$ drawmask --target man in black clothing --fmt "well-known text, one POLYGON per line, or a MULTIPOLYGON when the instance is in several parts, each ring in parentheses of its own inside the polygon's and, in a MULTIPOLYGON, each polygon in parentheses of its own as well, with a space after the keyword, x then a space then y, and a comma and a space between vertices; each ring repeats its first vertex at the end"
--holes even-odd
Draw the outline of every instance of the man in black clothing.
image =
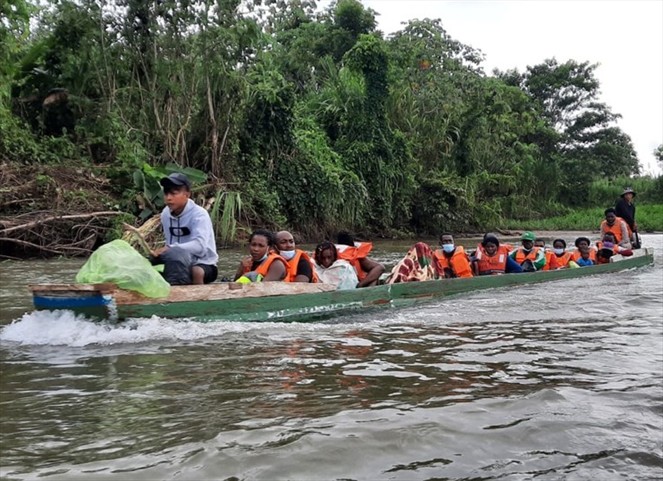
POLYGON ((624 220, 628 225, 632 233, 632 238, 631 240, 634 248, 639 248, 640 246, 639 237, 637 233, 637 224, 635 221, 635 212, 636 208, 633 202, 633 200, 636 194, 631 187, 627 187, 616 202, 615 209, 616 215, 624 220))

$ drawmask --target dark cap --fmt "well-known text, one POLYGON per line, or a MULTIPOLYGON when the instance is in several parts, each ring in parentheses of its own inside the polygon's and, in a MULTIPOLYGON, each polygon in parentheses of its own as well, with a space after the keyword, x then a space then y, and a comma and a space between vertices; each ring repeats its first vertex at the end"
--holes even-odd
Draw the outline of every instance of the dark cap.
POLYGON ((171 174, 168 176, 161 179, 160 182, 164 189, 169 189, 167 188, 186 186, 190 191, 191 187, 191 183, 187 176, 182 173, 177 172, 171 174))

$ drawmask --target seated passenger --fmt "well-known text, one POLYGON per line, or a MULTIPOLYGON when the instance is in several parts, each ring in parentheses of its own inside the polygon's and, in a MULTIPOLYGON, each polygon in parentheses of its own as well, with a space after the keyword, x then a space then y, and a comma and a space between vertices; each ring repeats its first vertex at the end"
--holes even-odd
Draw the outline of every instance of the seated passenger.
POLYGON ((364 242, 355 242, 353 237, 348 232, 339 232, 336 246, 339 258, 346 260, 354 267, 359 281, 357 287, 364 287, 376 285, 380 276, 385 270, 384 265, 376 262, 368 257, 368 253, 372 250, 372 243, 364 242))
POLYGON ((435 259, 437 264, 436 267, 439 277, 444 278, 471 277, 473 276, 469 258, 462 246, 456 246, 452 235, 444 233, 440 237, 441 249, 437 249, 434 253, 435 259))
POLYGON ((573 257, 572 252, 566 251, 567 244, 564 239, 558 238, 553 241, 553 245, 551 262, 555 269, 565 268, 570 267, 570 262, 573 262, 573 257))
POLYGON ((286 231, 281 231, 276 234, 275 242, 277 253, 288 262, 288 276, 285 280, 289 282, 300 282, 313 283, 318 282, 318 278, 314 271, 311 260, 307 253, 300 249, 296 249, 294 238, 290 232, 286 231))
POLYGON ((535 235, 531 232, 528 231, 523 233, 521 240, 522 246, 515 249, 508 255, 519 264, 524 272, 529 272, 543 269, 546 263, 545 252, 540 248, 534 246, 535 235))
POLYGON ((249 249, 250 255, 245 257, 241 261, 234 279, 236 281, 240 279, 254 282, 259 281, 280 281, 285 280, 288 274, 288 263, 284 258, 272 251, 275 247, 272 233, 266 230, 259 229, 253 232, 249 239, 249 249))
POLYGON ((438 274, 434 259, 434 255, 427 243, 419 242, 412 246, 408 251, 404 258, 395 265, 385 282, 387 284, 407 282, 432 280, 438 278, 438 274))
POLYGON ((317 245, 314 252, 314 268, 318 277, 320 282, 335 285, 338 290, 352 289, 356 288, 359 282, 355 270, 349 262, 342 259, 338 259, 336 246, 328 240, 317 245))
POLYGON ((472 261, 472 269, 475 276, 484 275, 491 275, 509 273, 518 273, 523 272, 522 267, 514 260, 509 257, 509 251, 508 247, 502 245, 494 234, 486 233, 482 241, 478 246, 472 261))
POLYGON ((581 244, 579 248, 578 247, 579 257, 574 262, 580 267, 591 266, 595 264, 595 260, 591 258, 595 255, 589 245, 581 244))
POLYGON ((621 247, 617 244, 615 236, 612 232, 606 232, 601 241, 597 242, 597 264, 601 264, 608 263, 613 255, 618 254, 625 256, 632 256, 632 250, 621 247))
POLYGON ((609 208, 604 211, 605 215, 605 220, 602 221, 600 225, 600 232, 602 237, 606 232, 611 232, 615 236, 616 242, 620 246, 626 249, 631 249, 631 244, 630 240, 631 236, 631 232, 629 226, 624 220, 617 216, 614 208, 609 208))
POLYGON ((555 257, 554 252, 550 249, 546 248, 545 240, 541 238, 536 238, 534 242, 534 247, 537 247, 543 250, 546 260, 545 266, 541 269, 545 271, 550 270, 554 270, 558 268, 555 262, 555 257))
POLYGON ((586 237, 578 237, 575 241, 575 245, 576 249, 571 252, 573 261, 576 262, 581 258, 581 247, 586 246, 589 250, 589 255, 591 260, 596 264, 596 249, 590 246, 592 242, 586 237))

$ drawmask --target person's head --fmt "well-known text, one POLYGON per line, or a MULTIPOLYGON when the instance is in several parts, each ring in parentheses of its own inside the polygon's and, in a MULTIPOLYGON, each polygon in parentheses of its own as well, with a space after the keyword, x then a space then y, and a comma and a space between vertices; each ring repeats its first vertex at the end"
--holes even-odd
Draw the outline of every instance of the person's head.
POLYGON ((168 176, 161 179, 160 183, 163 189, 164 195, 164 201, 173 215, 178 215, 182 212, 188 201, 191 194, 191 184, 187 176, 182 173, 173 173, 168 176))
POLYGON ((633 199, 636 195, 636 192, 630 187, 626 187, 621 195, 621 197, 625 199, 627 202, 631 203, 633 199))
POLYGON ((443 233, 440 237, 440 242, 442 249, 445 253, 451 253, 455 250, 455 246, 453 237, 452 235, 447 233, 443 233))
POLYGON ((275 242, 276 248, 281 256, 289 260, 295 255, 295 243, 294 238, 290 232, 286 231, 279 231, 275 236, 275 242))
POLYGON ((249 253, 255 262, 264 258, 269 254, 270 248, 274 248, 274 240, 272 232, 262 229, 258 229, 252 233, 249 239, 249 253))
POLYGON ((615 236, 612 232, 606 232, 603 236, 602 240, 603 244, 609 246, 607 247, 612 247, 617 241, 616 237, 615 236))
POLYGON ((566 249, 567 245, 564 239, 558 238, 553 241, 553 251, 556 255, 561 256, 564 252, 566 249))
POLYGON ((354 246, 355 242, 354 238, 349 232, 345 231, 342 231, 338 233, 337 239, 337 243, 340 245, 354 246))
POLYGON ((604 212, 606 221, 608 225, 613 225, 615 221, 617 216, 614 208, 607 208, 604 212))
POLYGON ((545 248, 545 240, 541 238, 538 238, 534 240, 534 247, 545 248))
POLYGON ((590 243, 591 243, 588 237, 578 237, 575 241, 575 245, 580 251, 583 245, 587 247, 589 247, 590 243))
POLYGON ((582 244, 579 248, 580 254, 582 259, 587 260, 590 258, 590 250, 589 245, 586 245, 582 244))
POLYGON ((521 242, 524 249, 530 251, 533 247, 534 242, 536 238, 536 237, 533 232, 527 231, 522 234, 521 238, 521 242))
POLYGON ((316 246, 314 253, 314 259, 317 264, 325 268, 330 267, 337 259, 337 252, 336 248, 334 244, 328 241, 324 241, 316 246))
POLYGON ((493 256, 497 251, 499 247, 499 241, 495 235, 487 232, 484 236, 481 244, 485 251, 489 256, 493 256))

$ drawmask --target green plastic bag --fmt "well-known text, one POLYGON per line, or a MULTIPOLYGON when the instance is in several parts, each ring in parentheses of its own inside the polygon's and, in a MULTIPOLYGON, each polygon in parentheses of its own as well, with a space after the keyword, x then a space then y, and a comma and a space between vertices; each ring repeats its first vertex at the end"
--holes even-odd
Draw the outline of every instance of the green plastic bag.
POLYGON ((170 286, 165 280, 154 268, 149 261, 126 242, 118 239, 102 246, 95 251, 81 268, 76 276, 76 283, 113 283, 122 289, 136 291, 148 297, 158 298, 167 297, 170 291, 170 286))

